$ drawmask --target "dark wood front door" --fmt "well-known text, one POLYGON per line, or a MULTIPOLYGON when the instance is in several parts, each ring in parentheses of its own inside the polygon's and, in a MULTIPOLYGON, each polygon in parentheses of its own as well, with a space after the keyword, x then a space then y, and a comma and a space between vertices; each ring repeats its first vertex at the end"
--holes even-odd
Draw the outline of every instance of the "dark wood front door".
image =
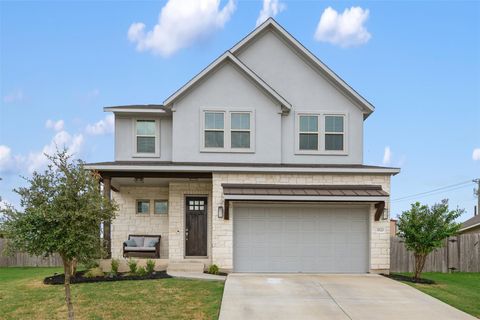
POLYGON ((207 197, 186 197, 186 224, 185 233, 186 245, 185 256, 207 256, 207 197))

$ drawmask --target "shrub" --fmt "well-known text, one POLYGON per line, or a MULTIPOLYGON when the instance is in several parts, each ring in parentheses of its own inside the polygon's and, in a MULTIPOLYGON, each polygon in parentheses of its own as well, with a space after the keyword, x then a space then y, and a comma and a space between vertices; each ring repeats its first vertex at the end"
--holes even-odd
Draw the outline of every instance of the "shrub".
POLYGON ((155 261, 154 261, 150 259, 149 258, 146 262, 146 270, 148 274, 152 274, 155 270, 154 271, 155 267, 155 261))
POLYGON ((96 260, 90 260, 84 263, 84 267, 88 270, 99 267, 98 261, 96 260))
POLYGON ((115 259, 112 259, 111 262, 111 272, 113 275, 117 275, 118 273, 119 264, 119 260, 115 259))
POLYGON ((218 275, 219 271, 219 267, 215 264, 214 264, 210 265, 210 266, 208 270, 208 273, 211 274, 218 275))
POLYGON ((148 273, 146 269, 144 268, 146 267, 141 266, 140 268, 139 266, 135 274, 139 276, 146 276, 148 273))
POLYGON ((100 267, 96 267, 88 270, 84 275, 87 278, 101 277, 105 275, 104 274, 100 267))
POLYGON ((137 261, 132 259, 131 258, 128 262, 128 266, 131 274, 135 274, 137 271, 137 261))

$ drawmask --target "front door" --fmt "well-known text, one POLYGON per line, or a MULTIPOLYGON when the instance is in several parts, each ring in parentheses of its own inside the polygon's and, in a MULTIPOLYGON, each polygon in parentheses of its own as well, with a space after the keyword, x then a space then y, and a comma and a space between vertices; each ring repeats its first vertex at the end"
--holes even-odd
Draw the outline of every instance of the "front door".
POLYGON ((185 256, 207 256, 207 197, 186 197, 186 216, 185 241, 186 245, 185 256))

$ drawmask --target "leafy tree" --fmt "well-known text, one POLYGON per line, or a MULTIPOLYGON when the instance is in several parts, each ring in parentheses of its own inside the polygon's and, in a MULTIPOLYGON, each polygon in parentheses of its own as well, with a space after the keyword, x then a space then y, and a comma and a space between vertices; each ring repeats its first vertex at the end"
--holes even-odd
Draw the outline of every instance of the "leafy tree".
POLYGON ((449 210, 448 203, 446 199, 430 207, 426 205, 422 205, 418 202, 411 205, 411 209, 403 212, 399 219, 398 224, 399 236, 404 239, 407 250, 413 251, 415 259, 415 270, 414 279, 418 280, 424 267, 427 255, 435 249, 441 247, 444 239, 457 233, 461 225, 454 221, 465 211, 463 209, 449 210))
POLYGON ((5 233, 10 250, 21 251, 34 255, 48 256, 57 253, 61 256, 63 262, 65 275, 65 296, 68 312, 68 319, 74 319, 74 313, 70 289, 70 278, 74 274, 77 262, 86 263, 101 256, 103 250, 100 235, 100 228, 101 222, 113 219, 117 206, 102 195, 99 182, 99 175, 85 169, 82 160, 73 160, 64 149, 51 156, 47 155, 51 163, 43 173, 34 172, 32 177, 27 179, 28 186, 13 190, 20 196, 21 212, 10 205, 2 210, 1 228, 5 233))

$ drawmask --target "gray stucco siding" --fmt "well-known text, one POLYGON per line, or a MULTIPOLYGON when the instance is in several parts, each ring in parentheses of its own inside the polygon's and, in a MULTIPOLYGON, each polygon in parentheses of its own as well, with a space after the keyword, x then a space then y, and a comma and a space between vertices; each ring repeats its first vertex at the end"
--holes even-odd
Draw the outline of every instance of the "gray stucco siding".
POLYGON ((172 160, 172 118, 150 116, 132 115, 130 116, 115 116, 115 160, 120 161, 137 160, 168 161, 172 160), (159 121, 159 140, 156 144, 156 146, 160 151, 158 156, 144 157, 139 157, 135 156, 135 147, 134 138, 135 140, 134 123, 135 119, 151 119, 159 121))
POLYGON ((340 163, 359 164, 363 162, 363 113, 355 104, 313 67, 302 58, 290 47, 272 32, 268 31, 239 53, 237 57, 291 103, 293 107, 289 115, 282 120, 282 132, 283 144, 282 161, 286 163, 327 163, 336 164, 340 163), (334 112, 348 114, 348 155, 301 155, 295 154, 295 113, 305 111, 334 112))
MULTIPOLYGON (((192 90, 188 92, 174 104, 173 121, 173 161, 182 162, 188 161, 201 162, 245 162, 268 163, 281 163, 281 107, 250 79, 239 70, 231 62, 226 62, 214 71, 192 90), (253 135, 254 152, 209 152, 202 147, 202 117, 205 110, 230 112, 235 111, 251 111, 253 116, 253 135)), ((225 129, 228 129, 228 116, 225 122, 225 129)), ((224 137, 228 140, 228 133, 224 137)))

